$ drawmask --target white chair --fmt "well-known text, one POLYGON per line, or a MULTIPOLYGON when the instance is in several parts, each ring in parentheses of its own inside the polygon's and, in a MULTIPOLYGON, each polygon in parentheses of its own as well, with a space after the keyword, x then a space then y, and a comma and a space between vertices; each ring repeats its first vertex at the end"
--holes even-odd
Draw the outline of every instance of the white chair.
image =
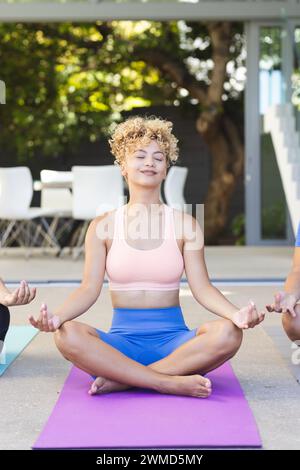
POLYGON ((124 184, 122 175, 119 167, 115 165, 106 165, 102 166, 72 166, 73 178, 73 218, 84 221, 75 246, 83 248, 84 237, 90 220, 107 211, 112 210, 124 204, 124 184))
POLYGON ((47 170, 45 169, 40 172, 41 190, 41 208, 51 210, 51 217, 53 218, 51 223, 50 228, 56 239, 58 244, 61 236, 61 235, 70 230, 73 224, 72 215, 72 191, 71 193, 73 179, 73 175, 71 171, 63 171, 47 170))
POLYGON ((54 246, 58 248, 45 217, 49 216, 50 211, 35 207, 31 209, 30 205, 33 193, 33 182, 31 173, 28 167, 0 168, 0 219, 6 222, 6 227, 2 232, 0 238, 0 246, 4 246, 15 241, 21 246, 33 246, 41 234, 43 241, 47 241, 48 245, 54 246), (41 224, 35 224, 32 220, 40 218, 41 224))
POLYGON ((45 209, 53 209, 53 214, 62 217, 72 217, 72 193, 68 187, 55 187, 56 183, 63 185, 64 184, 68 185, 72 184, 73 180, 73 175, 71 171, 63 171, 45 170, 40 171, 40 179, 42 184, 41 195, 41 207, 45 209), (53 185, 53 187, 43 187, 43 185, 53 185))
POLYGON ((166 177, 164 187, 164 193, 167 205, 171 207, 179 209, 185 212, 185 206, 186 202, 184 198, 184 188, 187 176, 188 171, 188 167, 178 167, 172 166, 169 170, 166 177))

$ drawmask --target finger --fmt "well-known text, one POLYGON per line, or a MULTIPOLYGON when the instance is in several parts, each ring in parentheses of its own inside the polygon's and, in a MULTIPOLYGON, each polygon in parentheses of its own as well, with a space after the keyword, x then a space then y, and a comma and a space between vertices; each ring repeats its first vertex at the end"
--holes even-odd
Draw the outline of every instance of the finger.
POLYGON ((36 294, 36 288, 32 288, 30 292, 30 296, 28 300, 28 304, 29 303, 35 298, 36 294))
POLYGON ((49 331, 53 332, 57 330, 56 329, 55 327, 52 319, 49 319, 48 326, 49 324, 49 331))
POLYGON ((256 325, 258 317, 257 309, 255 304, 252 299, 251 301, 250 299, 250 308, 248 312, 248 322, 247 322, 249 327, 252 328, 256 325))
POLYGON ((294 319, 297 316, 295 311, 293 307, 287 307, 289 308, 285 308, 282 312, 282 313, 287 315, 288 314, 292 316, 294 319))
POLYGON ((25 294, 25 285, 23 279, 20 283, 19 291, 18 296, 18 304, 21 304, 23 301, 25 294))
POLYGON ((274 311, 278 313, 282 313, 282 309, 281 307, 279 308, 275 306, 277 305, 273 304, 271 305, 273 306, 271 306, 273 310, 271 311, 274 311))
POLYGON ((252 313, 252 321, 253 327, 257 325, 259 322, 259 316, 260 316, 258 312, 256 306, 252 313))
POLYGON ((12 292, 11 297, 11 303, 13 304, 18 302, 19 288, 17 288, 12 292))
POLYGON ((43 331, 43 324, 42 319, 40 316, 37 320, 37 324, 39 329, 42 331, 43 331))
POLYGON ((47 331, 50 332, 51 332, 55 331, 54 324, 53 325, 52 315, 50 318, 48 314, 47 328, 48 327, 47 331))
POLYGON ((31 290, 28 284, 26 282, 26 295, 27 293, 26 298, 26 303, 28 303, 31 296, 31 290))
POLYGON ((47 329, 48 325, 48 320, 47 313, 44 309, 42 317, 42 323, 43 327, 47 329))
POLYGON ((27 304, 30 296, 30 290, 28 285, 26 281, 25 282, 25 293, 23 301, 23 304, 27 304))
POLYGON ((262 322, 265 318, 265 312, 260 312, 260 314, 258 320, 258 324, 262 322))
POLYGON ((28 319, 32 326, 35 326, 33 327, 38 328, 38 324, 37 322, 32 315, 28 317, 28 319))
POLYGON ((45 310, 43 306, 45 304, 42 304, 40 308, 39 320, 40 319, 42 319, 43 314, 45 310))
POLYGON ((39 326, 39 327, 43 332, 44 325, 43 321, 44 313, 44 309, 41 308, 40 311, 39 318, 38 316, 37 322, 39 326))
POLYGON ((249 325, 248 326, 248 327, 252 327, 253 311, 253 303, 250 299, 248 306, 248 309, 246 313, 245 324, 249 325))
POLYGON ((290 306, 289 311, 292 317, 296 318, 297 316, 296 312, 294 308, 295 307, 291 307, 290 306))
POLYGON ((281 310, 281 303, 282 297, 280 293, 276 293, 275 296, 275 310, 278 311, 279 311, 280 308, 281 310))
POLYGON ((50 320, 49 318, 48 323, 49 332, 53 332, 54 331, 53 322, 51 318, 50 320))
POLYGON ((60 326, 61 322, 59 317, 58 316, 54 316, 53 321, 52 319, 55 330, 57 330, 60 326))
POLYGON ((48 313, 47 312, 46 304, 42 304, 40 310, 40 319, 42 319, 44 312, 48 313))

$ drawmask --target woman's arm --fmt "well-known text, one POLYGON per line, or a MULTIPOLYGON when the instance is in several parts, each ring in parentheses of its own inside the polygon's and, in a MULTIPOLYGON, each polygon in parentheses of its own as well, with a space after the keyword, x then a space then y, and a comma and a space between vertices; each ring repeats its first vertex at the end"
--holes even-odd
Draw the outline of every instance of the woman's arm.
POLYGON ((53 313, 49 312, 46 305, 42 304, 38 320, 35 320, 32 315, 29 320, 32 325, 43 331, 54 331, 58 328, 65 322, 73 319, 85 313, 95 302, 99 296, 102 288, 105 273, 106 255, 106 247, 104 239, 97 235, 103 232, 97 229, 107 216, 107 212, 92 221, 89 225, 85 239, 85 260, 83 278, 80 286, 68 296, 64 302, 59 307, 55 309, 53 313))
POLYGON ((294 251, 293 261, 292 268, 286 280, 285 284, 284 289, 287 294, 293 294, 296 299, 296 301, 300 300, 300 247, 296 247, 294 251))
POLYGON ((209 279, 204 256, 204 237, 200 226, 197 220, 188 214, 185 214, 184 233, 184 246, 183 250, 186 276, 193 296, 198 302, 208 310, 217 315, 232 321, 238 326, 243 328, 252 327, 264 319, 264 314, 257 314, 253 301, 246 307, 240 308, 231 303, 217 288, 212 285, 209 279))
POLYGON ((67 320, 71 320, 86 312, 95 302, 100 295, 105 274, 106 252, 106 248, 105 241, 97 237, 97 225, 100 224, 106 215, 102 215, 91 222, 87 231, 85 242, 85 260, 83 276, 81 284, 74 292, 70 294, 64 302, 54 311, 54 315, 60 316, 61 324, 67 320))

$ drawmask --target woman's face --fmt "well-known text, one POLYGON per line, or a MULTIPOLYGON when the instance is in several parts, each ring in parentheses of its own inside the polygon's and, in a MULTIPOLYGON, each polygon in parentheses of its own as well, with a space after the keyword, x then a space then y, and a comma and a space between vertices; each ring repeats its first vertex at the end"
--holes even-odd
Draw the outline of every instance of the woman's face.
POLYGON ((123 176, 127 176, 128 181, 132 181, 149 186, 155 186, 161 183, 162 180, 165 179, 167 170, 167 161, 163 151, 159 146, 156 140, 153 140, 146 146, 137 145, 135 149, 131 153, 127 154, 122 172, 123 176))

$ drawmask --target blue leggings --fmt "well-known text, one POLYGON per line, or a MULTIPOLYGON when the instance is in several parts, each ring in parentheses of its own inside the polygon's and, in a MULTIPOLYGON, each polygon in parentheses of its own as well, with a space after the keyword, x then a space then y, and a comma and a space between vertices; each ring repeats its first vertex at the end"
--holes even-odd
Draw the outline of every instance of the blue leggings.
POLYGON ((196 336, 197 328, 190 330, 185 323, 180 305, 162 308, 145 308, 141 309, 129 308, 114 308, 111 329, 107 332, 97 329, 99 338, 112 346, 130 358, 144 365, 148 365, 165 357, 171 353, 182 344, 196 336))

